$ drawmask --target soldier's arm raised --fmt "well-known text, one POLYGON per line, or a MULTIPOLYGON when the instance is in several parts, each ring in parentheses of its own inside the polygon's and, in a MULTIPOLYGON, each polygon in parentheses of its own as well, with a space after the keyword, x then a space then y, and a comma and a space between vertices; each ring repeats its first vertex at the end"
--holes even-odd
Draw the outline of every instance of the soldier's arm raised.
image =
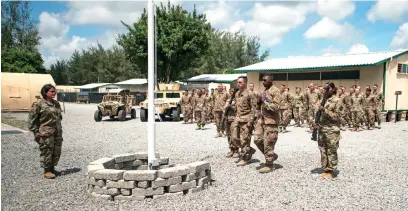
POLYGON ((337 101, 331 101, 331 104, 327 107, 329 108, 325 108, 324 113, 321 115, 325 115, 327 117, 324 117, 333 120, 338 119, 341 111, 341 103, 339 99, 335 100, 337 101))
POLYGON ((34 102, 31 107, 29 114, 28 121, 28 129, 34 133, 35 134, 37 134, 39 131, 39 124, 40 112, 41 108, 39 103, 38 102, 34 102))

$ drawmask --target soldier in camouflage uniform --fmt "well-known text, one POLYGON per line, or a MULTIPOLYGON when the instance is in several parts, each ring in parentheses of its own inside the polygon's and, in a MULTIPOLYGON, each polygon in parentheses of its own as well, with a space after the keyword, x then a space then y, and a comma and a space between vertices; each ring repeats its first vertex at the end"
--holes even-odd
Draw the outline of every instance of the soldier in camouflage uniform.
POLYGON ((205 89, 205 95, 206 105, 206 109, 205 120, 208 125, 211 122, 210 119, 211 114, 213 109, 212 106, 212 101, 213 101, 210 94, 209 95, 209 90, 207 89, 205 89))
POLYGON ((382 107, 384 104, 385 103, 383 94, 382 93, 378 91, 378 85, 376 84, 374 84, 373 89, 373 93, 376 97, 377 101, 377 109, 375 111, 375 116, 377 120, 378 125, 377 128, 381 128, 381 116, 380 118, 382 107))
POLYGON ((338 97, 340 101, 341 105, 340 112, 340 125, 341 130, 345 130, 347 124, 345 115, 346 116, 347 115, 346 110, 347 112, 347 104, 345 99, 346 95, 345 95, 343 87, 340 87, 338 90, 338 97))
POLYGON ((229 95, 229 99, 228 99, 226 104, 226 108, 230 108, 227 111, 226 115, 227 115, 225 122, 225 129, 229 146, 230 152, 227 153, 226 157, 230 157, 237 158, 239 157, 239 145, 235 139, 234 141, 232 134, 234 134, 236 128, 234 122, 235 121, 236 107, 235 100, 232 100, 231 105, 229 103, 231 98, 234 91, 234 89, 230 87, 229 95))
POLYGON ((35 135, 35 141, 39 144, 40 154, 40 164, 43 169, 44 167, 44 178, 53 179, 60 174, 55 169, 55 167, 58 163, 60 159, 63 139, 62 134, 62 124, 61 126, 62 117, 60 104, 54 100, 55 96, 55 88, 52 84, 47 84, 42 87, 41 92, 42 98, 33 103, 29 113, 28 126, 29 130, 35 135))
POLYGON ((242 166, 247 165, 252 156, 255 152, 255 149, 250 146, 251 138, 250 132, 251 132, 255 119, 256 103, 256 99, 251 92, 247 88, 247 77, 241 75, 238 79, 237 84, 240 90, 235 94, 236 106, 236 115, 234 123, 236 130, 234 134, 234 138, 238 143, 238 139, 239 140, 241 151, 241 158, 236 162, 238 162, 237 166, 242 166))
POLYGON ((329 83, 328 87, 329 95, 325 105, 321 106, 319 105, 318 109, 322 111, 321 120, 319 126, 313 124, 313 128, 318 128, 319 137, 318 138, 318 144, 321 156, 321 164, 322 168, 325 172, 319 176, 326 179, 331 179, 334 175, 334 171, 338 170, 337 169, 338 161, 337 149, 338 150, 340 138, 340 118, 341 110, 340 112, 341 104, 340 99, 336 95, 336 88, 333 83, 329 83))
POLYGON ((217 128, 216 137, 220 137, 223 135, 224 131, 221 131, 221 125, 222 116, 224 112, 224 108, 227 102, 227 101, 230 97, 230 96, 225 89, 224 91, 222 84, 218 84, 217 90, 214 94, 214 99, 213 97, 214 105, 214 112, 216 128, 217 128))
POLYGON ((277 87, 273 86, 273 79, 271 75, 265 75, 263 78, 263 82, 265 89, 264 93, 260 93, 261 97, 258 101, 260 106, 260 112, 257 113, 257 123, 255 127, 254 142, 259 150, 264 154, 265 158, 265 165, 260 169, 260 173, 268 173, 274 170, 273 162, 277 160, 278 156, 274 151, 275 147, 278 137, 278 127, 280 119, 280 102, 282 101, 281 96, 281 91, 277 87))
POLYGON ((360 90, 357 88, 356 88, 354 93, 351 98, 352 104, 351 108, 352 116, 353 127, 353 131, 360 131, 360 124, 362 121, 362 116, 363 110, 364 100, 362 95, 360 95, 360 90))
POLYGON ((296 92, 294 96, 293 97, 293 110, 295 122, 295 126, 299 127, 304 124, 304 113, 306 101, 306 99, 304 95, 301 91, 301 89, 300 87, 296 87, 296 92))
POLYGON ((288 125, 290 121, 289 114, 291 113, 290 106, 292 102, 291 103, 291 98, 289 94, 289 92, 285 91, 285 88, 286 86, 282 84, 281 87, 280 92, 281 90, 281 99, 282 101, 280 103, 280 124, 279 129, 278 127, 279 132, 286 132, 286 128, 288 125))
POLYGON ((190 96, 190 113, 189 120, 191 120, 191 123, 195 122, 195 100, 197 95, 196 94, 196 90, 194 89, 193 88, 190 96))
POLYGON ((197 130, 203 129, 203 128, 205 125, 206 101, 204 92, 206 91, 197 89, 197 95, 194 100, 195 110, 195 118, 197 125, 197 130))
POLYGON ((355 90, 354 86, 353 86, 349 88, 349 93, 346 93, 345 100, 347 107, 347 115, 346 113, 347 118, 347 122, 349 126, 349 128, 353 128, 354 127, 353 125, 352 116, 352 112, 351 112, 353 104, 352 99, 353 94, 354 96, 355 90))
POLYGON ((181 101, 182 109, 184 124, 186 124, 187 123, 189 119, 190 113, 189 113, 191 109, 190 107, 191 107, 190 103, 191 97, 188 90, 186 90, 183 95, 181 101))
POLYGON ((308 116, 309 122, 309 126, 311 126, 315 121, 315 117, 317 110, 318 109, 323 96, 321 92, 314 87, 316 87, 314 83, 312 83, 310 84, 309 93, 307 93, 306 98, 309 104, 308 103, 309 111, 308 116))
POLYGON ((366 106, 365 111, 367 118, 366 122, 367 126, 367 129, 371 129, 374 128, 375 116, 375 111, 378 107, 377 106, 377 99, 375 95, 373 94, 371 94, 371 89, 369 88, 366 89, 365 102, 366 106))

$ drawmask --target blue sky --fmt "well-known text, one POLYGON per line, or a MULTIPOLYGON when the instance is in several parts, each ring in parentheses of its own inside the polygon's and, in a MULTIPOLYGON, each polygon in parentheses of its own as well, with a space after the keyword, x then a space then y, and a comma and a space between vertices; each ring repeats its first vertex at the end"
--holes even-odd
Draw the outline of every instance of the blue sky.
MULTIPOLYGON (((337 1, 333 0, 292 2, 272 1, 249 2, 237 1, 189 1, 177 0, 170 3, 179 4, 191 11, 195 3, 199 12, 206 14, 208 20, 214 28, 234 32, 240 30, 251 36, 260 36, 262 49, 270 50, 270 58, 294 56, 317 55, 345 53, 357 53, 408 48, 408 1, 399 1, 395 2, 385 1, 337 1)), ((50 1, 39 2, 35 1, 31 2, 32 9, 32 17, 38 21, 42 44, 40 50, 47 66, 59 59, 68 59, 75 49, 80 50, 98 42, 107 48, 115 44, 115 35, 126 32, 120 20, 129 23, 136 21, 146 4, 146 1, 108 2, 97 1, 85 2, 78 1, 66 2, 58 1, 54 2, 50 1)))

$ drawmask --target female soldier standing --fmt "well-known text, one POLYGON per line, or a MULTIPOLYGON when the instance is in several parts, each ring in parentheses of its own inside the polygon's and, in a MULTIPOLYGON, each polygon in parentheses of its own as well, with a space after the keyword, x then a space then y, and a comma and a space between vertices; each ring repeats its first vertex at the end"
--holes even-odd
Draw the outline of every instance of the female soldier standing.
POLYGON ((340 134, 340 130, 341 102, 340 98, 336 96, 337 92, 336 88, 334 83, 329 83, 326 88, 327 96, 327 100, 324 106, 320 106, 319 108, 322 112, 320 124, 319 127, 314 123, 314 128, 318 127, 318 131, 319 133, 318 144, 321 154, 321 164, 324 171, 320 176, 327 179, 333 178, 334 172, 337 168, 338 160, 337 150, 339 146, 340 134))
POLYGON ((54 100, 55 94, 55 88, 52 84, 47 84, 42 87, 41 92, 42 98, 33 103, 29 115, 29 130, 33 132, 35 137, 35 141, 39 144, 40 154, 40 163, 42 168, 44 168, 44 178, 53 179, 60 173, 53 168, 58 164, 61 153, 61 148, 63 139, 62 136, 62 128, 61 124, 62 118, 60 104, 54 100))

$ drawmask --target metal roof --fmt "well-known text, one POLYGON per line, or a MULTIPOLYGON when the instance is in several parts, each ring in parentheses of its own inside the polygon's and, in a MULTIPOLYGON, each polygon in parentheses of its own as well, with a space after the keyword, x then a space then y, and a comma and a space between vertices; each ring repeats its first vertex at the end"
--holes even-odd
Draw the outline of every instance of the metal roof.
POLYGON ((321 56, 303 56, 295 57, 279 58, 271 59, 266 61, 243 67, 233 70, 236 72, 263 72, 267 71, 276 72, 286 72, 292 70, 322 69, 329 68, 342 68, 351 67, 369 66, 381 64, 387 61, 393 57, 397 57, 406 53, 408 53, 408 50, 404 49, 392 51, 374 52, 364 53, 344 54, 340 54, 321 56))
POLYGON ((147 79, 140 79, 134 78, 136 79, 131 79, 124 81, 120 81, 122 82, 115 83, 115 85, 140 85, 147 84, 147 79))
POLYGON ((234 81, 238 79, 239 76, 246 76, 245 72, 244 74, 204 74, 192 77, 192 78, 185 80, 188 82, 208 82, 229 83, 234 81))
POLYGON ((90 83, 92 84, 88 84, 80 86, 75 86, 74 89, 92 89, 108 85, 111 85, 111 83, 90 83))

